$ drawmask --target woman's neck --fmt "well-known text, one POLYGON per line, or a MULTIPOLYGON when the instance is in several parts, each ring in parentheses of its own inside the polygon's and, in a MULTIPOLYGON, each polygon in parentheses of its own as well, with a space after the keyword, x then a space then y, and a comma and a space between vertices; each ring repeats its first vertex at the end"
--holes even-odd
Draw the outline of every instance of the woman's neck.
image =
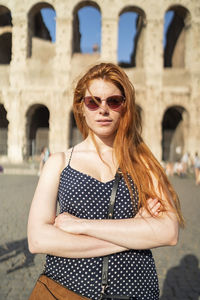
POLYGON ((95 149, 96 149, 95 144, 96 144, 98 148, 100 153, 102 153, 108 151, 112 151, 113 149, 113 147, 114 139, 109 138, 111 137, 105 138, 107 137, 100 138, 102 137, 97 136, 93 133, 92 133, 90 134, 89 134, 85 141, 90 149, 94 148, 95 149))

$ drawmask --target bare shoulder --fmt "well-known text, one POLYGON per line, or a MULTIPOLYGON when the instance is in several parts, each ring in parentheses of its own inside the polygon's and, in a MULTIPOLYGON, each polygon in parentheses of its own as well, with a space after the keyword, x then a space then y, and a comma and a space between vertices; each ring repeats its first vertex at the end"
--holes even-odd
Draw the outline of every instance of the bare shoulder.
POLYGON ((75 154, 76 155, 81 153, 85 151, 86 153, 87 149, 84 145, 84 142, 80 142, 82 143, 77 144, 63 152, 63 153, 61 154, 65 156, 63 158, 65 162, 64 163, 64 167, 66 167, 69 163, 72 156, 73 155, 75 154))
POLYGON ((60 173, 65 166, 66 162, 66 154, 63 152, 52 153, 51 155, 48 159, 44 165, 42 173, 44 173, 52 171, 54 172, 54 174, 60 173))
POLYGON ((74 152, 76 153, 81 151, 83 147, 83 143, 80 143, 68 149, 64 152, 58 152, 51 155, 47 161, 48 165, 56 166, 56 170, 58 168, 61 170, 65 168, 68 164, 72 155, 74 152))

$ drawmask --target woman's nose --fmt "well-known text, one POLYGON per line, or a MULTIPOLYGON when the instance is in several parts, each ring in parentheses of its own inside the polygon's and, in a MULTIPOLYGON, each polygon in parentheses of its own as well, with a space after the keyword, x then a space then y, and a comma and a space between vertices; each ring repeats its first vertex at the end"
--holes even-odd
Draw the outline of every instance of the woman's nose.
POLYGON ((99 105, 100 113, 104 113, 102 114, 108 113, 109 109, 108 105, 107 104, 106 100, 102 100, 100 106, 99 105))

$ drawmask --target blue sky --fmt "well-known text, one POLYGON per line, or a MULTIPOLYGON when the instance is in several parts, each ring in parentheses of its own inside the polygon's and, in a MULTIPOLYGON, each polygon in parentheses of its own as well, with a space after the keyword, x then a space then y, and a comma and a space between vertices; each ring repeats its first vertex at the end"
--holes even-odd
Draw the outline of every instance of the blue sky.
MULTIPOLYGON (((81 41, 81 49, 83 53, 92 53, 92 46, 95 44, 101 45, 101 17, 100 12, 96 9, 90 6, 80 9, 78 13, 80 22, 80 31, 82 36, 81 41)), ((130 58, 131 54, 133 50, 133 44, 134 36, 136 32, 136 21, 137 13, 128 12, 121 15, 119 20, 118 57, 118 61, 128 62, 130 58)), ((53 43, 55 42, 56 36, 55 38, 56 18, 55 11, 51 9, 47 8, 42 10, 43 19, 51 35, 53 43)), ((165 14, 164 38, 163 43, 164 47, 166 42, 165 35, 168 27, 170 23, 174 13, 170 11, 165 14)))

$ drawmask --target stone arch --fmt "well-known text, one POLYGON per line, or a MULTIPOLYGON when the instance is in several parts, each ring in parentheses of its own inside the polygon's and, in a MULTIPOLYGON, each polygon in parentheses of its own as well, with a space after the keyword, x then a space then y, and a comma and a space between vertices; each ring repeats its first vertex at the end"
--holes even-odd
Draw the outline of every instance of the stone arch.
POLYGON ((50 115, 49 110, 45 105, 39 104, 35 104, 30 107, 29 108, 26 114, 26 145, 25 154, 27 157, 37 155, 39 155, 43 146, 49 146, 49 117, 50 115))
POLYGON ((187 141, 188 135, 187 137, 189 120, 189 115, 186 109, 182 106, 175 105, 167 108, 163 116, 162 125, 162 160, 165 161, 174 162, 179 160, 183 154, 185 150, 185 148, 187 141))
POLYGON ((69 128, 69 147, 71 147, 82 141, 82 136, 78 128, 77 127, 73 112, 73 111, 70 112, 70 116, 69 123, 70 121, 69 128))
POLYGON ((134 6, 128 6, 124 8, 123 8, 120 13, 118 32, 118 64, 122 67, 126 68, 133 67, 143 67, 143 60, 144 38, 144 28, 146 24, 146 16, 144 12, 141 8, 134 6), (125 20, 129 15, 129 18, 132 14, 132 18, 135 22, 135 24, 133 24, 133 28, 132 32, 133 32, 130 43, 130 56, 129 58, 127 57, 126 61, 119 61, 119 56, 120 48, 124 46, 127 47, 127 45, 120 41, 122 40, 125 35, 123 32, 121 35, 120 27, 120 23, 123 17, 125 16, 125 20))
MULTIPOLYGON (((81 48, 81 43, 82 35, 80 31, 80 11, 84 9, 89 7, 95 9, 99 12, 99 21, 97 20, 96 19, 97 24, 100 21, 101 23, 101 11, 99 6, 96 2, 92 1, 82 1, 76 5, 73 11, 73 30, 72 49, 72 54, 77 53, 86 52, 84 53, 98 52, 100 51, 101 45, 98 44, 98 38, 97 38, 92 41, 92 46, 85 50, 88 50, 86 51, 82 51, 81 48)), ((98 30, 97 30, 96 34, 100 36, 101 34, 101 25, 100 25, 98 30)), ((96 26, 90 26, 89 25, 90 29, 92 29, 96 26)), ((95 13, 96 12, 92 11, 90 13, 91 15, 95 13)), ((99 36, 99 40, 100 42, 100 38, 99 36)), ((87 30, 89 29, 88 27, 87 30)))
POLYGON ((12 19, 10 10, 7 7, 0 5, 0 64, 10 64, 11 60, 12 46, 12 19))
POLYGON ((3 104, 0 104, 0 155, 7 155, 8 141, 8 127, 9 121, 7 119, 7 112, 3 104))
POLYGON ((165 15, 165 25, 164 27, 166 32, 164 34, 164 67, 184 68, 185 66, 186 41, 187 28, 189 27, 190 23, 190 19, 191 17, 189 11, 184 7, 180 5, 170 6, 165 15), (166 23, 168 19, 168 25, 166 23))
MULTIPOLYGON (((28 15, 28 42, 27 53, 27 57, 31 57, 33 54, 33 39, 37 40, 38 39, 42 40, 47 43, 53 41, 53 36, 52 38, 51 33, 47 27, 44 20, 43 16, 43 12, 47 9, 49 9, 56 13, 54 7, 50 4, 46 2, 40 2, 36 4, 29 10, 28 15)), ((39 46, 41 47, 41 43, 39 46)))

